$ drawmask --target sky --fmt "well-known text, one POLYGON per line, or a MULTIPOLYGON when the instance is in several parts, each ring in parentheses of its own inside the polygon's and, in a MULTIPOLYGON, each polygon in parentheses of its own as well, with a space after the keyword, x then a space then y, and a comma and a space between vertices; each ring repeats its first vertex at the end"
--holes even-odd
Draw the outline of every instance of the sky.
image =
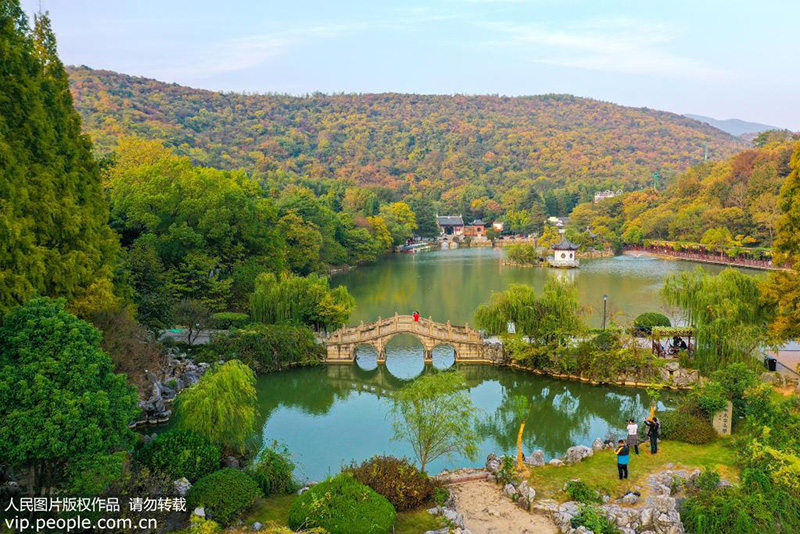
POLYGON ((224 0, 21 0, 27 13, 49 10, 64 63, 111 70, 211 90, 290 93, 383 92, 527 95, 549 93, 566 93, 633 106, 704 115, 720 119, 737 118, 800 130, 800 43, 797 39, 800 1, 792 0, 337 0, 224 0))

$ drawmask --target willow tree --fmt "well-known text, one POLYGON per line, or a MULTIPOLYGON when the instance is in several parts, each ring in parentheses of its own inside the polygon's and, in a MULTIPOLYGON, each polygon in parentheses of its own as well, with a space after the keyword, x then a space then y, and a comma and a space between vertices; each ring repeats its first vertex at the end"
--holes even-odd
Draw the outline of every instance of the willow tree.
POLYGON ((237 360, 231 360, 208 371, 199 382, 182 393, 178 401, 177 408, 178 422, 181 427, 207 437, 218 445, 235 452, 244 452, 246 440, 254 434, 255 428, 256 406, 255 375, 248 366, 237 360))
POLYGON ((355 305, 355 301, 343 285, 331 290, 328 278, 312 274, 306 277, 301 277, 288 273, 278 276, 271 273, 264 273, 257 278, 254 292, 251 298, 251 315, 256 321, 266 324, 300 324, 310 326, 316 329, 325 329, 342 325, 347 321, 355 305))
POLYGON ((432 375, 422 376, 394 394, 393 417, 394 440, 408 441, 420 463, 420 470, 424 472, 429 463, 441 457, 451 457, 456 453, 474 460, 477 454, 476 411, 468 392, 465 376, 453 371, 446 371, 432 375))
POLYGON ((573 284, 566 283, 553 278, 546 283, 540 295, 532 287, 520 284, 511 285, 506 291, 493 293, 489 303, 479 306, 475 313, 476 325, 493 335, 505 334, 508 323, 513 323, 517 333, 526 336, 531 343, 544 345, 555 342, 562 342, 578 333, 582 327, 577 292, 573 284))
POLYGON ((774 315, 772 307, 762 302, 762 296, 759 288, 760 278, 734 269, 727 269, 716 275, 709 274, 699 267, 694 271, 673 274, 666 279, 662 294, 666 303, 680 309, 686 322, 697 329, 696 356, 700 368, 706 372, 737 362, 749 363, 756 350, 768 343, 768 325, 774 315))

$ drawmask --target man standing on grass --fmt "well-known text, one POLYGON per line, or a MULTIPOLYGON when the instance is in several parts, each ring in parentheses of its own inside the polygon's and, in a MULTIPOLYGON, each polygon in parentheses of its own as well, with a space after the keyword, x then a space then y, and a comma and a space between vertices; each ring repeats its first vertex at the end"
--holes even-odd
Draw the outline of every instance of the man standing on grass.
POLYGON ((651 454, 657 454, 658 444, 658 440, 660 436, 660 423, 657 417, 652 417, 652 420, 645 419, 644 422, 648 429, 648 435, 650 442, 651 454))
POLYGON ((619 477, 620 480, 628 478, 629 448, 624 440, 620 439, 618 442, 618 447, 615 452, 619 477))
POLYGON ((633 449, 637 455, 639 454, 638 443, 638 426, 633 419, 629 419, 627 427, 627 443, 628 447, 633 449))

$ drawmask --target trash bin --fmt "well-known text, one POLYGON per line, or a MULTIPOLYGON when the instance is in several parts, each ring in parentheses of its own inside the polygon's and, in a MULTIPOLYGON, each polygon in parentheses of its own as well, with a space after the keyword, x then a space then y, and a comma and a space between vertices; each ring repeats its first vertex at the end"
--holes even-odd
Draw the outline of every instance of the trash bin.
POLYGON ((766 357, 764 361, 765 368, 769 371, 776 371, 777 367, 777 362, 776 358, 772 357, 766 357))

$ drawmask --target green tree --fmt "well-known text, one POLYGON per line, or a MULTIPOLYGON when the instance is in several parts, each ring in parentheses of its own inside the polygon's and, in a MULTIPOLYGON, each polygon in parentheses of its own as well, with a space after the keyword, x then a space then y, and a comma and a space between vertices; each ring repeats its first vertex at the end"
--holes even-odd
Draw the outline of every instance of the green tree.
POLYGON ((473 460, 477 455, 476 410, 468 393, 466 382, 462 374, 451 371, 421 377, 395 393, 393 409, 394 440, 410 442, 415 455, 420 464, 420 470, 424 472, 428 463, 443 456, 450 457, 455 454, 461 454, 473 460))
POLYGON ((436 221, 436 211, 433 202, 427 197, 420 195, 416 195, 409 199, 409 204, 414 214, 417 225, 417 234, 422 237, 431 238, 435 237, 439 235, 439 228, 436 221))
POLYGON ((3 73, 0 77, 0 194, 0 314, 36 295, 66 297, 72 310, 85 314, 115 303, 113 277, 118 251, 118 240, 108 225, 108 210, 104 200, 98 167, 92 155, 92 143, 82 131, 80 117, 74 109, 66 72, 57 55, 55 38, 47 14, 36 15, 34 32, 28 27, 28 20, 17 0, 3 0, 0 4, 0 45, 3 73))
POLYGON ((264 273, 258 277, 254 293, 251 299, 251 318, 265 324, 303 324, 319 329, 326 329, 332 327, 339 327, 347 321, 355 305, 355 301, 343 285, 331 290, 328 278, 313 274, 306 277, 300 277, 290 274, 285 274, 278 277, 271 273, 264 273))
POLYGON ((140 323, 152 331, 157 331, 170 326, 172 315, 172 295, 168 288, 168 279, 163 265, 151 240, 140 239, 131 248, 128 253, 131 285, 133 290, 133 299, 137 309, 137 317, 140 323))
POLYGON ((178 399, 177 410, 179 425, 183 428, 205 437, 228 450, 240 453, 244 453, 246 440, 252 436, 255 430, 256 404, 255 375, 248 366, 237 360, 231 360, 206 372, 199 382, 182 393, 178 399))
POLYGON ((708 229, 702 236, 701 243, 711 250, 720 251, 727 247, 731 246, 733 243, 733 238, 730 231, 727 227, 717 227, 708 229))
POLYGON ((506 291, 493 293, 489 303, 479 306, 475 313, 476 325, 493 335, 499 335, 506 332, 508 323, 513 323, 517 333, 526 336, 531 343, 543 345, 555 342, 560 343, 580 332, 583 326, 580 316, 581 312, 575 286, 550 278, 539 296, 532 287, 520 284, 513 284, 506 291))
POLYGON ((391 204, 385 205, 380 208, 380 215, 385 221, 387 227, 392 237, 394 245, 399 245, 404 244, 406 240, 412 237, 414 231, 417 227, 416 217, 408 204, 401 202, 396 202, 391 204))
POLYGON ((184 327, 187 331, 187 344, 192 345, 203 330, 210 328, 213 322, 211 313, 207 306, 200 300, 186 298, 179 301, 175 306, 174 313, 174 317, 178 324, 184 327))
POLYGON ((4 318, 0 333, 0 458, 13 466, 31 469, 35 493, 56 485, 63 477, 64 470, 72 461, 88 455, 105 454, 130 444, 133 436, 128 426, 138 413, 136 390, 127 384, 125 375, 114 374, 111 359, 100 348, 100 331, 66 311, 63 300, 39 298, 15 308, 4 318))
POLYGON ((287 265, 293 272, 304 275, 321 270, 320 254, 323 244, 323 237, 314 224, 305 220, 295 212, 289 212, 279 220, 279 230, 283 235, 287 246, 286 253, 287 265))
POLYGON ((751 362, 754 351, 768 342, 767 326, 774 315, 773 309, 763 303, 759 286, 760 281, 751 275, 732 269, 727 269, 716 275, 709 274, 699 267, 695 271, 672 274, 666 280, 661 294, 668 305, 675 306, 682 311, 688 324, 697 328, 696 358, 701 369, 708 372, 734 362, 751 362))

